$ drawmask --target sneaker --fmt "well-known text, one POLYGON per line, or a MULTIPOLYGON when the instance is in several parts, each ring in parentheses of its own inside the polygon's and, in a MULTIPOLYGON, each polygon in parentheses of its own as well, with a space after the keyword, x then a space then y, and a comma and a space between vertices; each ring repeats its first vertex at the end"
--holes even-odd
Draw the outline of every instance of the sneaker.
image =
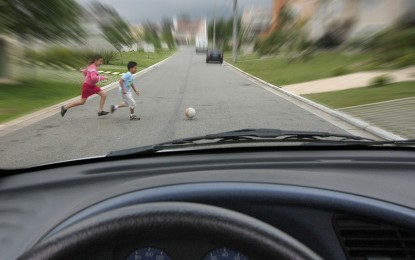
POLYGON ((114 113, 115 109, 116 111, 115 105, 111 105, 110 110, 111 114, 114 113))
POLYGON ((99 112, 98 111, 98 116, 101 116, 109 114, 109 112, 103 111, 99 112))
POLYGON ((130 120, 140 120, 140 117, 138 117, 135 115, 130 115, 130 120))
POLYGON ((64 117, 64 116, 67 111, 67 109, 64 109, 64 106, 61 106, 61 116, 64 117))

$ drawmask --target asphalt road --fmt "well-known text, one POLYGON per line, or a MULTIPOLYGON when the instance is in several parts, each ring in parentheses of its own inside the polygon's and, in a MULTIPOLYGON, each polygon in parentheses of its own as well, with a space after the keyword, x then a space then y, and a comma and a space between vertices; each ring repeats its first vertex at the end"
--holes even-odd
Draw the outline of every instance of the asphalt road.
MULTIPOLYGON (((286 130, 323 131, 342 133, 346 132, 319 117, 276 95, 262 88, 225 65, 215 64, 206 64, 204 55, 196 54, 193 48, 184 48, 162 65, 139 77, 134 81, 141 93, 140 97, 135 96, 138 105, 137 114, 141 117, 141 121, 130 121, 128 108, 118 109, 115 113, 98 118, 97 113, 99 98, 92 98, 84 105, 69 110, 64 118, 57 114, 29 126, 0 137, 0 168, 23 167, 59 161, 106 154, 110 151, 157 143, 179 138, 247 128, 277 128, 286 130), (198 113, 194 119, 189 120, 184 117, 185 107, 194 107, 198 113)), ((105 107, 108 111, 110 105, 121 102, 118 89, 109 91, 105 107)))

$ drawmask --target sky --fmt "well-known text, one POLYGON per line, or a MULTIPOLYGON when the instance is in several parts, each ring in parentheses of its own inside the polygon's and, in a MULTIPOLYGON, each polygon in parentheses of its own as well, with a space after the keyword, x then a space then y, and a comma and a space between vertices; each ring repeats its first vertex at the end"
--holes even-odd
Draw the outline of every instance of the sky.
MULTIPOLYGON (((164 17, 172 18, 174 16, 180 16, 182 13, 194 18, 199 18, 205 15, 209 20, 213 20, 214 13, 216 17, 230 17, 232 13, 233 0, 98 0, 102 3, 114 7, 123 18, 132 24, 139 23, 148 19, 155 22, 160 21, 164 17)), ((238 0, 238 11, 241 15, 243 8, 260 7, 271 8, 273 1, 271 0, 238 0)), ((86 6, 92 1, 90 0, 77 0, 81 5, 86 6)))

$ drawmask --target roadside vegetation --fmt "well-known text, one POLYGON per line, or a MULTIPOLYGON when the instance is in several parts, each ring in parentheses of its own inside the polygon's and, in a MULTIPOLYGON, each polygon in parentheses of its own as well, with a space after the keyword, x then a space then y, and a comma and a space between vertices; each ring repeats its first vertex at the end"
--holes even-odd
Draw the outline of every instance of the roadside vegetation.
MULTIPOLYGON (((236 65, 239 68, 251 74, 275 85, 280 86, 314 80, 336 76, 360 71, 359 67, 353 65, 361 63, 372 56, 370 53, 366 53, 358 55, 345 53, 338 51, 325 51, 317 54, 307 62, 299 61, 295 61, 288 63, 284 57, 278 56, 264 56, 262 57, 255 55, 240 56, 236 65)), ((228 52, 225 54, 225 58, 230 64, 232 60, 232 53, 228 52)))
POLYGON ((64 82, 59 83, 46 81, 37 80, 35 81, 31 80, 30 82, 25 81, 9 84, 0 84, 0 123, 4 122, 37 110, 58 103, 76 96, 80 94, 81 87, 79 84, 64 82))
POLYGON ((312 94, 302 95, 306 98, 331 108, 335 108, 335 109, 348 107, 367 104, 380 102, 411 97, 415 97, 415 81, 411 81, 409 82, 404 82, 388 84, 380 86, 376 86, 357 88, 345 90, 312 94))
MULTIPOLYGON (((353 25, 353 20, 335 21, 321 38, 314 41, 308 41, 303 29, 306 21, 295 21, 290 12, 283 10, 280 17, 279 26, 276 30, 265 35, 260 35, 255 39, 254 52, 247 54, 240 52, 236 66, 244 71, 280 87, 287 85, 349 74, 357 72, 378 70, 377 71, 393 70, 415 66, 415 19, 411 16, 404 17, 391 27, 372 35, 350 39, 344 37, 353 25)), ((371 87, 324 93, 305 95, 305 97, 334 108, 357 105, 394 99, 415 96, 415 89, 414 82, 408 82, 389 84, 391 79, 383 75, 371 80, 371 87)), ((225 52, 225 61, 233 63, 232 52, 225 52)))

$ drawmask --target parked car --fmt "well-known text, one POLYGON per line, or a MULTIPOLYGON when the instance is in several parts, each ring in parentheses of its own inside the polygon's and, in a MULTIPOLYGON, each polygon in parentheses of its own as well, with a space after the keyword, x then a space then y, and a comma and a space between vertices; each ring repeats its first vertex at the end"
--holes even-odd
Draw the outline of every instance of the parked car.
POLYGON ((213 61, 220 62, 222 65, 223 61, 223 52, 219 49, 212 49, 207 52, 206 59, 206 63, 210 63, 208 62, 213 61))

